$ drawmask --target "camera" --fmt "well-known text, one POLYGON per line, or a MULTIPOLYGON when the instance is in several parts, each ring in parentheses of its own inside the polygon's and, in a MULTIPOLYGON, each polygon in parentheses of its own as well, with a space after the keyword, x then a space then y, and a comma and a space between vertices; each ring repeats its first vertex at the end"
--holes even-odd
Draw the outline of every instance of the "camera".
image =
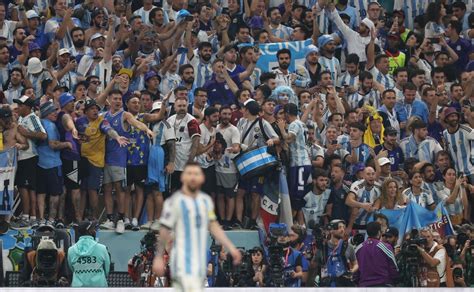
POLYGON ((194 19, 194 17, 192 16, 186 16, 184 19, 184 20, 190 22, 188 21, 193 21, 194 19))
POLYGON ((462 278, 463 276, 463 272, 462 268, 458 267, 457 267, 453 269, 453 275, 454 279, 458 278, 462 278))
MULTIPOLYGON (((250 251, 246 251, 245 248, 238 248, 242 256, 242 260, 240 265, 236 266, 233 265, 233 260, 232 255, 228 254, 222 268, 224 272, 227 276, 233 280, 233 285, 231 286, 238 287, 246 287, 247 285, 246 281, 249 275, 249 270, 251 266, 251 255, 250 251)), ((220 248, 219 251, 220 253, 220 248)))

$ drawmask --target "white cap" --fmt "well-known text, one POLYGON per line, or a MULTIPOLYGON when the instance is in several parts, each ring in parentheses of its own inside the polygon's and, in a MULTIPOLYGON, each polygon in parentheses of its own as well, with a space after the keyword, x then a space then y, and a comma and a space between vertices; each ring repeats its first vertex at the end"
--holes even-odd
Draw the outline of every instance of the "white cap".
POLYGON ((67 54, 71 54, 70 50, 66 48, 63 48, 58 51, 58 55, 60 56, 67 53, 67 54))
POLYGON ((104 38, 106 37, 102 34, 100 33, 96 33, 92 35, 90 39, 90 43, 91 42, 96 39, 99 38, 103 37, 104 38))
POLYGON ((156 110, 160 110, 162 105, 162 101, 155 101, 152 106, 151 112, 152 112, 156 110))
POLYGON ((40 73, 43 69, 43 67, 40 59, 35 57, 28 59, 27 69, 29 73, 34 74, 40 73))
POLYGON ((379 158, 378 161, 379 165, 382 166, 388 164, 386 163, 391 164, 391 161, 386 157, 381 157, 383 158, 379 158))
POLYGON ((38 18, 39 18, 39 16, 35 10, 28 10, 26 13, 26 15, 27 19, 38 18))

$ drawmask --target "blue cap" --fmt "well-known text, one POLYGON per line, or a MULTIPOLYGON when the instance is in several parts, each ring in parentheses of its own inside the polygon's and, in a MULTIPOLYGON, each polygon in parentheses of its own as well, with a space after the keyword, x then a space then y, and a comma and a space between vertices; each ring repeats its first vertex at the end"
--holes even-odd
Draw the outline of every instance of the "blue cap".
POLYGON ((305 53, 305 57, 306 57, 311 53, 316 52, 314 53, 319 53, 319 49, 314 45, 310 45, 306 47, 305 53))
POLYGON ((28 44, 29 48, 29 52, 31 52, 35 50, 41 50, 41 48, 37 43, 33 42, 32 42, 28 44))
POLYGON ((320 49, 322 48, 331 41, 334 41, 334 38, 330 35, 323 35, 318 38, 318 46, 320 49))
POLYGON ((177 14, 176 19, 179 20, 183 19, 188 16, 192 16, 192 15, 189 11, 185 9, 181 9, 177 14))
POLYGON ((67 92, 65 92, 61 94, 59 98, 59 102, 61 107, 62 108, 69 103, 74 101, 75 99, 73 95, 67 92))

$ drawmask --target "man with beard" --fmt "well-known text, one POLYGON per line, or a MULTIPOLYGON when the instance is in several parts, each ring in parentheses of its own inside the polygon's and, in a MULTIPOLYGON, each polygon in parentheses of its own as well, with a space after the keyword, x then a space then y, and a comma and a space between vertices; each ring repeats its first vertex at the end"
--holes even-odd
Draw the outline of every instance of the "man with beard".
POLYGON ((267 17, 270 21, 270 24, 271 34, 282 41, 289 41, 291 35, 293 31, 293 28, 281 24, 282 20, 282 16, 278 7, 273 7, 267 10, 267 17))
POLYGON ((378 108, 380 105, 380 99, 378 91, 374 89, 374 81, 373 76, 370 72, 366 71, 362 71, 359 75, 359 90, 351 95, 347 98, 350 108, 353 109, 361 108, 366 105, 373 106, 371 107, 378 108))
MULTIPOLYGON (((144 191, 144 187, 147 176, 147 168, 149 153, 150 139, 147 132, 133 126, 130 128, 129 135, 130 143, 128 147, 127 158, 127 177, 126 181, 127 185, 125 193, 125 206, 129 206, 132 205, 131 198, 131 189, 133 184, 135 189, 134 194, 135 194, 133 202, 133 217, 130 216, 130 208, 125 208, 125 224, 130 223, 133 231, 139 230, 138 219, 143 206, 144 191), (131 222, 127 222, 131 218, 132 218, 131 222)), ((146 124, 152 124, 157 122, 163 118, 159 113, 140 113, 140 100, 138 95, 132 95, 127 102, 127 107, 128 111, 136 120, 146 124)))
MULTIPOLYGON (((247 45, 242 47, 241 47, 240 51, 241 61, 241 66, 246 69, 247 68, 252 65, 254 59, 258 58, 260 51, 252 46, 247 45)), ((260 77, 262 73, 262 72, 259 68, 255 68, 252 73, 250 77, 250 80, 245 80, 244 83, 244 87, 249 88, 247 87, 251 87, 252 90, 260 85, 260 77)))
POLYGON ((407 120, 414 116, 420 119, 425 123, 428 123, 429 111, 427 105, 423 101, 416 99, 417 91, 416 87, 413 83, 409 82, 403 86, 403 91, 404 99, 395 105, 395 110, 400 123, 407 122, 407 120))
POLYGON ((70 32, 73 28, 77 26, 81 26, 80 20, 76 18, 72 17, 73 12, 73 8, 68 8, 66 0, 52 0, 50 3, 50 7, 54 8, 54 13, 55 17, 50 18, 45 25, 44 33, 48 35, 51 42, 54 40, 58 40, 60 43, 60 48, 68 48, 73 45, 71 37, 70 32))
POLYGON ((468 179, 470 184, 474 184, 474 167, 471 161, 472 149, 473 148, 469 147, 474 139, 474 132, 472 128, 466 125, 460 123, 461 115, 455 108, 450 107, 444 111, 444 119, 447 128, 443 133, 443 137, 446 144, 446 147, 454 163, 455 168, 458 174, 463 173, 468 179))
POLYGON ((197 56, 195 55, 190 59, 190 63, 195 69, 195 73, 196 87, 202 87, 205 83, 211 79, 213 71, 212 70, 211 57, 212 59, 212 47, 211 43, 207 42, 199 42, 197 56))
POLYGON ((204 277, 207 265, 206 257, 208 232, 228 251, 232 257, 234 266, 240 264, 241 254, 227 237, 221 228, 214 212, 214 204, 209 196, 200 190, 205 180, 205 176, 199 164, 192 162, 185 164, 181 177, 182 187, 164 202, 163 213, 160 219, 160 229, 159 240, 153 264, 153 272, 159 276, 163 277, 166 268, 163 258, 163 254, 166 246, 173 242, 170 258, 171 274, 173 278, 173 285, 177 291, 204 291, 204 277))
POLYGON ((364 18, 361 22, 359 26, 359 32, 356 32, 343 22, 338 12, 335 8, 334 4, 329 4, 329 10, 331 11, 330 18, 342 34, 347 45, 347 49, 349 54, 353 53, 358 55, 361 62, 367 62, 367 57, 365 51, 366 46, 369 44, 371 37, 371 31, 375 31, 375 26, 373 22, 368 18, 364 18))
POLYGON ((286 121, 279 121, 277 122, 284 141, 289 145, 290 157, 289 179, 288 181, 289 193, 293 212, 296 216, 299 224, 303 225, 306 218, 303 215, 302 209, 308 201, 305 196, 308 190, 311 181, 310 177, 311 173, 311 162, 306 147, 306 141, 305 124, 298 119, 298 109, 296 104, 289 103, 284 106, 285 117, 286 121), (288 124, 288 130, 285 129, 287 122, 288 124))
POLYGON ((387 48, 385 52, 385 53, 388 57, 389 61, 389 74, 393 74, 394 70, 398 68, 402 67, 405 65, 406 57, 405 53, 401 52, 400 49, 400 42, 401 40, 399 35, 395 33, 390 33, 387 39, 387 48))
POLYGON ((112 75, 115 76, 123 67, 124 69, 123 60, 123 56, 118 54, 114 54, 112 58, 112 71, 113 69, 112 75))
POLYGON ((196 163, 197 161, 203 170, 206 180, 202 187, 202 190, 211 196, 215 202, 216 194, 215 190, 216 184, 216 174, 215 163, 213 154, 213 150, 214 144, 216 140, 216 127, 218 123, 219 119, 219 112, 217 108, 213 107, 208 107, 204 112, 204 119, 200 126, 200 131, 201 133, 199 149, 196 158, 196 163))
POLYGON ((358 89, 359 82, 358 81, 358 76, 360 72, 359 67, 359 58, 357 54, 348 54, 345 61, 346 63, 346 71, 338 78, 337 83, 338 87, 343 87, 346 94, 351 94, 355 93, 358 89))
POLYGON ((39 21, 41 21, 40 17, 35 10, 28 10, 26 13, 27 21, 28 25, 26 28, 27 35, 32 35, 36 38, 32 41, 35 43, 41 48, 46 46, 48 42, 49 42, 47 37, 43 30, 42 26, 40 26, 41 22, 39 21))
POLYGON ((436 177, 436 174, 434 165, 428 162, 421 162, 418 164, 414 166, 416 167, 420 167, 420 173, 423 179, 422 188, 426 191, 430 192, 432 197, 433 197, 434 203, 436 206, 441 199, 443 199, 438 196, 438 192, 439 192, 443 191, 443 187, 444 187, 443 183, 438 183, 435 181, 436 177), (418 165, 421 164, 421 167, 418 165))
POLYGON ((87 54, 92 53, 92 49, 89 47, 85 45, 85 30, 80 27, 73 27, 75 28, 71 29, 70 35, 72 40, 73 46, 70 47, 69 50, 70 51, 72 56, 76 57, 80 56, 79 57, 87 54))
POLYGON ((327 242, 324 247, 327 252, 327 258, 321 258, 317 255, 311 260, 318 262, 320 266, 327 271, 326 275, 322 275, 321 286, 326 287, 349 287, 353 286, 349 278, 344 276, 347 273, 357 271, 358 267, 354 247, 345 240, 345 235, 346 225, 344 220, 336 219, 329 222, 329 228, 330 238, 327 242), (329 265, 338 267, 336 269, 330 268, 329 265), (327 260, 327 263, 322 261, 327 260))
POLYGON ((395 110, 396 100, 396 94, 395 90, 391 89, 386 89, 382 94, 382 105, 378 109, 378 113, 382 116, 383 120, 383 124, 385 129, 389 127, 396 129, 397 133, 397 140, 401 139, 400 138, 400 129, 404 129, 406 122, 400 123, 397 114, 395 110))
MULTIPOLYGON (((148 71, 144 76, 145 86, 146 90, 152 94, 159 97, 160 95, 159 87, 161 82, 161 77, 154 71, 148 71)), ((171 88, 168 90, 172 90, 175 88, 171 88)))
MULTIPOLYGON (((103 36, 99 34, 95 34, 91 37, 90 42, 93 52, 91 55, 87 54, 82 57, 77 70, 78 74, 85 77, 91 75, 99 76, 101 83, 100 90, 103 90, 112 78, 112 56, 114 52, 113 49, 113 34, 114 36, 113 18, 109 17, 109 26, 107 34, 109 37, 103 42, 103 36)), ((57 0, 61 2, 65 0, 57 0)))
POLYGON ((355 229, 358 230, 365 230, 367 225, 368 220, 375 210, 373 204, 380 195, 380 187, 376 181, 375 171, 372 167, 368 166, 364 168, 363 179, 356 181, 351 185, 350 190, 346 199, 346 205, 352 208, 352 214, 348 226, 349 230, 355 229))
POLYGON ((331 78, 334 82, 338 79, 341 74, 341 69, 339 60, 334 56, 335 52, 336 45, 334 39, 331 35, 323 35, 318 38, 318 47, 320 52, 320 56, 318 61, 321 66, 322 71, 331 71, 331 78))
POLYGON ((408 81, 408 69, 405 67, 399 67, 394 70, 393 75, 395 83, 395 87, 392 89, 395 91, 396 95, 396 101, 399 102, 403 100, 404 98, 403 91, 403 87, 408 81))
POLYGON ((104 34, 106 31, 106 27, 107 21, 106 16, 103 9, 94 9, 91 14, 91 26, 85 32, 85 38, 86 42, 88 42, 92 35, 97 34, 95 33, 104 34))
MULTIPOLYGON (((179 67, 179 72, 178 72, 181 79, 181 82, 177 88, 182 87, 187 90, 187 97, 189 105, 194 103, 194 88, 195 90, 196 86, 194 83, 194 67, 190 64, 186 64, 179 67)), ((178 96, 172 96, 170 102, 170 103, 174 103, 174 99, 178 96)))
POLYGON ((78 81, 78 75, 76 71, 76 67, 77 63, 75 58, 71 59, 71 54, 68 48, 63 48, 58 51, 57 67, 55 69, 55 75, 59 86, 64 86, 70 89, 74 88, 78 81))
POLYGON ((198 153, 200 137, 201 135, 198 121, 191 115, 187 112, 188 108, 188 101, 185 97, 177 96, 174 105, 175 114, 168 118, 167 122, 173 127, 176 135, 176 150, 175 171, 171 177, 171 190, 178 190, 181 186, 180 177, 185 167, 186 163, 193 161, 198 153))
POLYGON ((228 72, 224 65, 223 61, 221 59, 217 59, 213 61, 212 67, 214 74, 212 78, 208 81, 207 81, 203 87, 207 90, 208 94, 208 100, 210 105, 215 105, 213 104, 218 103, 224 106, 229 105, 236 104, 236 97, 235 95, 241 86, 241 79, 237 76, 231 77, 228 72))
POLYGON ((159 34, 165 33, 172 29, 173 25, 172 23, 165 23, 165 15, 166 17, 164 10, 160 7, 154 7, 149 13, 149 22, 153 25, 153 29, 159 34))
MULTIPOLYGON (((414 133, 410 136, 405 138, 400 142, 400 146, 404 154, 404 158, 406 159, 414 157, 420 161, 427 161, 434 164, 435 154, 443 150, 439 143, 433 138, 428 136, 427 124, 419 119, 415 119, 410 127, 414 133)), ((453 143, 453 141, 445 140, 449 143, 453 143)), ((453 145, 456 147, 457 143, 456 141, 453 145)), ((459 163, 464 162, 462 159, 459 163)), ((468 160, 470 156, 463 157, 465 158, 468 157, 468 160)), ((455 154, 457 151, 457 147, 456 149, 455 154)))
POLYGON ((313 170, 312 177, 313 183, 313 189, 307 193, 305 195, 303 199, 305 204, 302 209, 302 212, 304 216, 304 222, 307 227, 310 221, 315 221, 313 222, 322 226, 327 225, 328 221, 328 210, 327 204, 330 196, 331 190, 326 187, 328 187, 329 179, 327 171, 317 168, 313 170))
POLYGON ((387 151, 387 157, 390 161, 392 174, 396 176, 401 176, 401 167, 404 162, 404 155, 401 148, 397 145, 398 133, 396 129, 392 127, 386 127, 384 133, 384 143, 375 147, 374 150, 375 153, 378 154, 382 151, 387 151))
POLYGON ((24 88, 22 84, 23 81, 29 83, 29 81, 22 79, 24 78, 22 69, 20 68, 13 68, 10 72, 10 82, 8 85, 7 89, 4 91, 5 99, 4 103, 11 104, 13 104, 13 100, 17 99, 21 96, 21 92, 24 88))
POLYGON ((278 62, 278 67, 271 72, 276 74, 275 82, 276 80, 276 86, 286 86, 291 87, 293 83, 297 77, 295 73, 291 73, 288 69, 290 65, 291 61, 291 51, 285 48, 279 50, 276 55, 278 62))
POLYGON ((216 183, 218 191, 217 196, 218 210, 224 229, 231 229, 232 223, 231 221, 234 214, 235 206, 236 187, 238 183, 238 176, 236 167, 232 160, 240 151, 240 133, 237 127, 236 127, 230 123, 232 112, 229 106, 222 106, 220 110, 220 122, 216 129, 216 133, 220 134, 225 141, 224 150, 220 153, 216 153, 216 183))
POLYGON ((235 37, 237 33, 239 27, 245 25, 245 22, 243 18, 243 14, 241 11, 240 1, 238 0, 228 0, 228 14, 230 17, 230 24, 228 30, 229 39, 235 39, 235 37))
POLYGON ((339 164, 331 167, 330 170, 330 177, 331 181, 330 190, 330 194, 329 199, 327 203, 327 213, 329 220, 339 219, 345 221, 350 219, 350 209, 345 203, 348 194, 350 190, 348 186, 344 183, 345 169, 339 164))
POLYGON ((26 55, 22 52, 26 49, 28 49, 29 42, 33 41, 35 37, 31 36, 26 37, 26 32, 24 28, 22 27, 16 27, 13 33, 14 40, 13 43, 9 48, 10 54, 10 63, 15 62, 19 57, 19 60, 22 64, 22 60, 26 55))
POLYGON ((296 68, 296 74, 302 77, 295 80, 295 85, 299 87, 309 88, 316 86, 319 79, 321 71, 321 67, 318 61, 319 57, 319 51, 317 47, 313 45, 309 45, 306 49, 305 57, 305 61, 304 65, 298 65, 296 68))

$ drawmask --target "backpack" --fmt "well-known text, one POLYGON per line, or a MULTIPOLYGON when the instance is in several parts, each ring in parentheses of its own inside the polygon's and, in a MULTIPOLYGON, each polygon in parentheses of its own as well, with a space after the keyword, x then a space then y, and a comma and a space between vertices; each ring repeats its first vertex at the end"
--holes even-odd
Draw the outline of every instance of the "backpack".
MULTIPOLYGON (((437 267, 432 267, 425 263, 419 268, 421 268, 420 270, 421 274, 419 275, 419 279, 426 279, 426 287, 440 287, 440 277, 437 271, 437 267)), ((428 253, 431 257, 435 257, 434 256, 439 250, 443 249, 443 247, 439 245, 437 245, 434 250, 428 253)))

